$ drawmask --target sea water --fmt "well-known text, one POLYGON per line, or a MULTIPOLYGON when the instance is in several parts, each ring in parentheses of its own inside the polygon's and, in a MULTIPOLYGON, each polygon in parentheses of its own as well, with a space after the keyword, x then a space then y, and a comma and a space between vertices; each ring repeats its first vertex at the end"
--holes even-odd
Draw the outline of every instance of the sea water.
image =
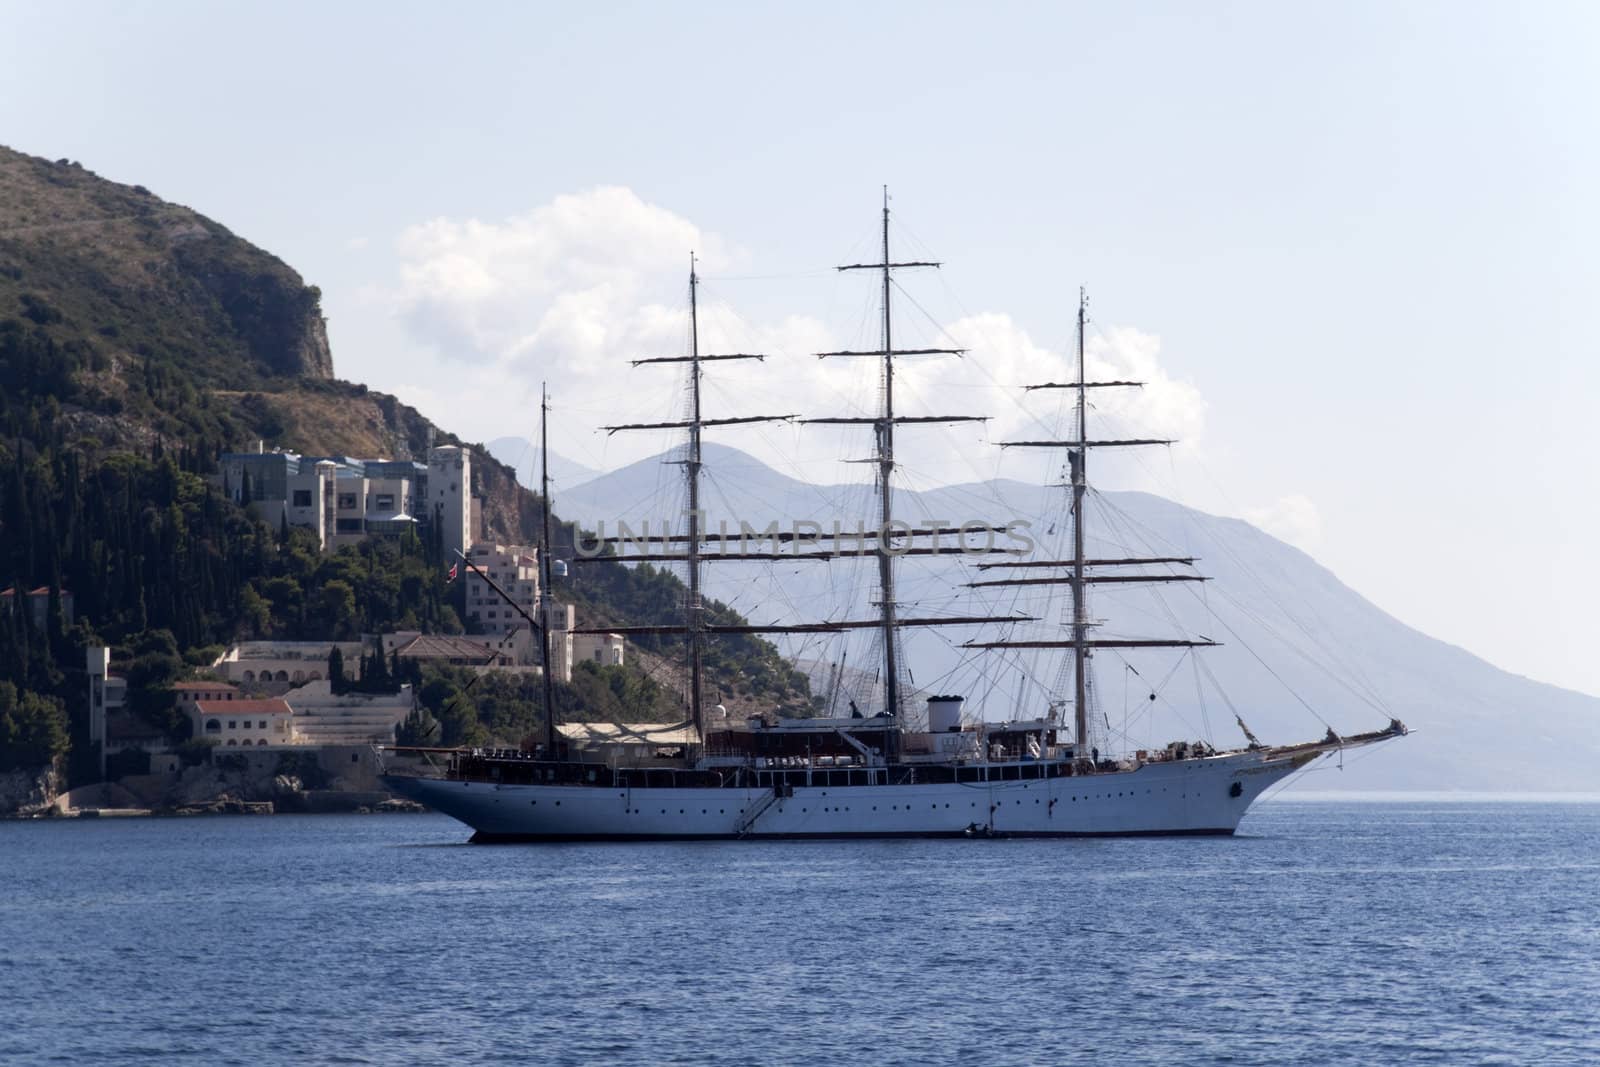
POLYGON ((93 820, 0 824, 0 1063, 905 1064, 1600 1064, 1600 803, 1272 801, 1256 807, 1235 838, 810 842, 467 846, 465 828, 443 817, 402 815, 93 820))

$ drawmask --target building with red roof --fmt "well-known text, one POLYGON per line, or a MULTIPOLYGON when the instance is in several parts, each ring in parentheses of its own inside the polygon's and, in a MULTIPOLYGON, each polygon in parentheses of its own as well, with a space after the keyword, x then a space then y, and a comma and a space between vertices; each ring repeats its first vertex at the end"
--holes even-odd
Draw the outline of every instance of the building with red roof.
POLYGON ((196 700, 189 711, 194 728, 193 737, 215 740, 221 747, 248 747, 285 746, 295 743, 292 709, 283 699, 266 699, 196 700))

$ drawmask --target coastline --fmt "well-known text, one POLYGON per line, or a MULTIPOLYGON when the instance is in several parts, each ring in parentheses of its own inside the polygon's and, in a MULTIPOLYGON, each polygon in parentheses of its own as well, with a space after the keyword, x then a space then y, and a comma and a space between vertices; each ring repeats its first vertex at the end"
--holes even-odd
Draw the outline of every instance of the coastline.
POLYGON ((159 808, 86 807, 0 814, 0 821, 69 821, 81 819, 186 818, 226 815, 351 815, 423 814, 431 811, 424 806, 400 797, 390 797, 375 803, 344 803, 320 801, 315 803, 282 805, 274 801, 247 801, 232 799, 221 799, 209 803, 159 808))

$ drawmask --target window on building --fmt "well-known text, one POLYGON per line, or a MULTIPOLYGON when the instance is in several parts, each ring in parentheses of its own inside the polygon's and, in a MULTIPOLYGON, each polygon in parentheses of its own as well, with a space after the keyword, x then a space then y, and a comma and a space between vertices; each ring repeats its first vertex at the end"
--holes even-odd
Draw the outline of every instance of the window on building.
POLYGON ((336 532, 341 533, 361 533, 364 527, 363 520, 359 518, 340 518, 336 520, 336 532))
POLYGON ((312 494, 310 490, 293 490, 293 506, 303 508, 312 506, 312 494))
POLYGON ((237 720, 229 720, 228 725, 228 729, 237 729, 238 725, 237 720))
POLYGON ((338 507, 342 510, 354 510, 357 506, 357 495, 353 493, 340 493, 338 496, 338 507))
POLYGON ((377 494, 375 498, 375 507, 381 511, 393 511, 395 498, 393 494, 377 494))
POLYGON ((262 729, 266 729, 268 723, 264 720, 259 721, 258 728, 262 729))
POLYGON ((206 733, 211 733, 220 732, 221 728, 219 720, 213 718, 206 721, 204 728, 206 733))

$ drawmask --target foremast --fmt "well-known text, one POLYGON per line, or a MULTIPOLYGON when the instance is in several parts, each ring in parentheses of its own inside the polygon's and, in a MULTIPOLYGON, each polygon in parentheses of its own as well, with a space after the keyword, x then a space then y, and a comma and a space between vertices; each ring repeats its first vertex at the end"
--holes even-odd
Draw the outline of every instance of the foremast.
POLYGON ((667 537, 655 540, 684 542, 686 550, 681 557, 687 568, 684 627, 661 628, 660 632, 681 632, 686 636, 687 650, 689 715, 695 737, 704 738, 703 684, 704 638, 707 633, 702 590, 703 543, 705 539, 703 511, 700 506, 700 481, 703 467, 702 430, 709 426, 792 420, 794 415, 766 415, 707 420, 702 416, 702 364, 709 361, 748 360, 764 361, 766 355, 750 353, 701 354, 698 333, 698 276, 696 256, 690 252, 689 297, 690 328, 689 353, 683 356, 653 357, 631 361, 632 366, 687 363, 689 371, 689 419, 683 421, 605 426, 608 434, 623 430, 686 429, 688 434, 687 454, 683 462, 687 491, 687 530, 684 538, 667 537))
POLYGON ((980 649, 1071 649, 1074 663, 1073 721, 1075 758, 1082 760, 1090 754, 1089 715, 1091 702, 1090 661, 1096 648, 1182 647, 1187 648, 1215 645, 1208 639, 1094 639, 1089 635, 1095 624, 1089 615, 1088 586, 1095 584, 1125 584, 1207 580, 1192 574, 1102 574, 1093 569, 1109 566, 1137 566, 1155 564, 1193 564, 1192 557, 1161 557, 1088 559, 1085 541, 1085 502, 1088 491, 1087 456, 1091 448, 1169 445, 1173 441, 1160 439, 1089 439, 1087 418, 1089 389, 1103 388, 1142 388, 1142 381, 1089 381, 1086 369, 1087 294, 1081 287, 1076 326, 1075 381, 1025 386, 1025 390, 1072 389, 1075 395, 1073 439, 1061 440, 1001 442, 1001 448, 1022 447, 1063 448, 1067 450, 1073 556, 1068 560, 1040 561, 980 565, 981 569, 1012 566, 1049 567, 1065 569, 1065 576, 987 580, 968 584, 974 587, 1068 584, 1071 596, 1070 640, 1062 641, 1008 641, 968 643, 965 647, 980 649))

